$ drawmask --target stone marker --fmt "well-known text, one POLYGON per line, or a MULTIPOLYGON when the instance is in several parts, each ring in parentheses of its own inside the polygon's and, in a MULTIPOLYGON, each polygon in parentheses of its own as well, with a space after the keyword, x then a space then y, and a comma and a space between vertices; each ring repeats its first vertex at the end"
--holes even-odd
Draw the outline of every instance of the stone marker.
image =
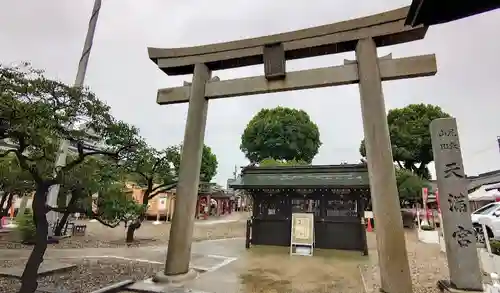
POLYGON ((467 186, 467 180, 465 176, 457 127, 456 120, 452 117, 433 120, 430 125, 432 143, 439 194, 439 201, 441 206, 443 230, 450 277, 450 281, 440 281, 439 286, 443 288, 448 285, 453 289, 459 289, 465 291, 483 291, 482 280, 477 252, 475 235, 471 220, 467 186))

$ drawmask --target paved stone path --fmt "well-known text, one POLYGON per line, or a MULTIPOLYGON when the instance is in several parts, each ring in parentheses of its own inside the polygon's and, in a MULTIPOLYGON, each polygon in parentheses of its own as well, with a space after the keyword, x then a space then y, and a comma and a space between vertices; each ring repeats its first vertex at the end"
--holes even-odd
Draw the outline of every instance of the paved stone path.
MULTIPOLYGON (((374 233, 367 233, 370 252, 369 257, 364 257, 358 252, 329 251, 315 250, 315 257, 289 256, 288 247, 252 247, 249 251, 245 249, 244 238, 209 240, 193 243, 191 266, 205 272, 196 279, 186 284, 187 288, 200 291, 213 293, 286 292, 317 293, 326 292, 361 293, 365 292, 364 284, 370 288, 369 292, 378 285, 378 268, 374 233)), ((446 278, 445 256, 439 253, 439 246, 419 243, 413 232, 407 232, 407 245, 413 277, 415 292, 435 292, 435 278, 446 278)), ((91 257, 129 260, 163 264, 166 256, 166 246, 145 247, 95 248, 73 249, 48 249, 44 259, 51 260, 91 257)), ((0 249, 0 259, 20 259, 29 257, 30 251, 23 249, 0 249)))

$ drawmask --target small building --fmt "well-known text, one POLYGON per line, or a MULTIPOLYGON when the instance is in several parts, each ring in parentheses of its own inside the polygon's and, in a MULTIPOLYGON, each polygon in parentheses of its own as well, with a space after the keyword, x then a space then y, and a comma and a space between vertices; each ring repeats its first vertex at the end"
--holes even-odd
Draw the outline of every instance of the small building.
POLYGON ((231 184, 232 189, 244 189, 253 198, 253 213, 251 219, 251 236, 249 240, 252 245, 268 245, 289 246, 291 239, 291 225, 292 213, 314 213, 314 246, 318 248, 352 250, 361 251, 367 255, 367 248, 365 227, 363 219, 366 201, 369 196, 369 178, 366 164, 343 164, 341 165, 291 166, 259 167, 251 166, 242 169, 241 177, 231 184))
POLYGON ((222 190, 217 190, 212 193, 210 197, 212 203, 215 203, 215 209, 211 210, 211 214, 215 216, 217 216, 226 215, 231 213, 233 208, 232 205, 232 199, 230 195, 222 190))
MULTIPOLYGON (((176 194, 176 190, 174 187, 173 189, 160 193, 148 201, 148 206, 146 212, 146 216, 149 218, 155 218, 159 215, 161 219, 171 220, 175 206, 176 194)), ((137 203, 142 203, 145 189, 133 183, 127 183, 127 187, 131 192, 132 196, 137 203)))
POLYGON ((232 213, 232 198, 230 194, 214 183, 200 183, 200 187, 198 196, 197 209, 198 211, 196 217, 199 219, 206 219, 210 216, 220 216, 232 213))

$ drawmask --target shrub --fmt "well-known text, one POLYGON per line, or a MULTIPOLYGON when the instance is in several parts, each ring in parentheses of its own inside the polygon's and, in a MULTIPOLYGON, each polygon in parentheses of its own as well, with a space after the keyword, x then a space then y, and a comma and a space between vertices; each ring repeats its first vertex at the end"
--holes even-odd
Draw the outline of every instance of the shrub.
POLYGON ((33 220, 33 216, 32 212, 27 210, 24 214, 20 215, 16 218, 17 222, 17 230, 18 230, 21 237, 22 242, 33 242, 35 239, 36 229, 35 224, 33 220))
POLYGON ((500 255, 500 241, 496 240, 490 240, 490 244, 491 250, 493 254, 500 255))
POLYGON ((429 225, 422 225, 421 228, 421 230, 428 231, 433 231, 434 229, 435 228, 429 225))

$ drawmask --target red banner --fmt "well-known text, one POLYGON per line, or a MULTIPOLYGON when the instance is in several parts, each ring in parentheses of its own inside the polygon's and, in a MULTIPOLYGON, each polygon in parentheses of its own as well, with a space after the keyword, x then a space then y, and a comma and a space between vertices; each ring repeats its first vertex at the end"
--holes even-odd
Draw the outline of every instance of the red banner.
POLYGON ((440 204, 438 190, 439 189, 436 189, 435 196, 436 196, 436 200, 439 213, 440 211, 441 213, 440 204))
POLYGON ((423 207, 424 211, 427 222, 429 219, 429 212, 430 212, 427 207, 428 192, 428 188, 424 187, 423 189, 422 187, 422 191, 423 207))

